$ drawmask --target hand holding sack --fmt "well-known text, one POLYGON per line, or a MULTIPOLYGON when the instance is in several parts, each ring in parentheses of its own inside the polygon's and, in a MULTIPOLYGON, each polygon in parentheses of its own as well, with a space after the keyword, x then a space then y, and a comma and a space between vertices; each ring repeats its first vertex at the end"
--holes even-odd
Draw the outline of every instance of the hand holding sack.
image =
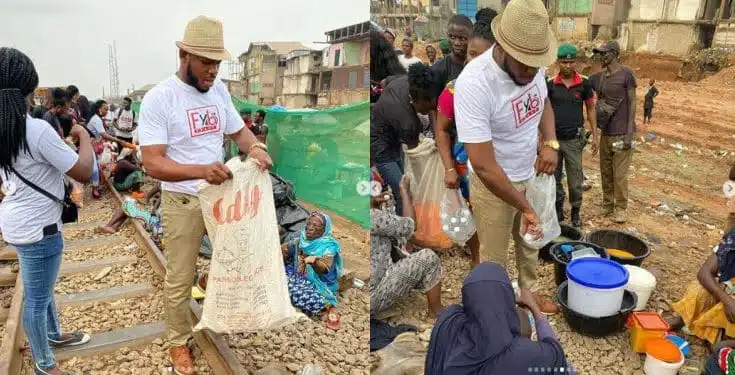
POLYGON ((199 189, 199 197, 207 230, 213 249, 211 266, 207 288, 207 297, 204 301, 202 318, 194 330, 200 330, 206 328, 218 333, 241 333, 272 329, 296 322, 302 315, 292 306, 287 286, 287 281, 280 244, 271 180, 268 173, 263 173, 253 159, 242 161, 238 158, 233 158, 225 164, 234 176, 220 185, 202 184, 199 189))
POLYGON ((442 231, 442 222, 440 216, 440 207, 445 189, 444 178, 444 168, 434 140, 430 138, 421 137, 418 147, 409 149, 404 146, 405 162, 405 173, 411 180, 410 187, 416 218, 416 229, 413 237, 418 243, 438 251, 445 251, 453 247, 453 240, 442 231))

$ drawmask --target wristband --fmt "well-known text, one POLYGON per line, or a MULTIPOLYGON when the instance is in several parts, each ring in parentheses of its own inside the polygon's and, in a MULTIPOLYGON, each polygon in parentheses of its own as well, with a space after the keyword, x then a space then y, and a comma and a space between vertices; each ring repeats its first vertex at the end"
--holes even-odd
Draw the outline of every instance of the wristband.
POLYGON ((455 171, 455 168, 450 168, 445 171, 447 172, 455 171))
POLYGON ((267 151, 267 146, 261 142, 256 142, 250 146, 247 152, 248 154, 252 152, 255 148, 259 148, 263 150, 263 151, 267 151))

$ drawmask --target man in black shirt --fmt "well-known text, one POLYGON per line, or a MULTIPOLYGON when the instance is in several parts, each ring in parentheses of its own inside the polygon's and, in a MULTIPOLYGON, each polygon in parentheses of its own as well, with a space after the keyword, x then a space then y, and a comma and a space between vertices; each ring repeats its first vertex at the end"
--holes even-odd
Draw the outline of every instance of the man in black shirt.
POLYGON ((451 47, 451 53, 435 63, 432 67, 440 82, 443 85, 457 78, 461 72, 465 64, 467 53, 468 41, 473 22, 466 16, 462 15, 455 15, 450 20, 448 25, 447 34, 451 47))
POLYGON ((69 100, 66 91, 60 88, 56 88, 52 90, 52 107, 43 115, 42 119, 46 121, 51 125, 61 138, 63 138, 63 131, 58 117, 64 115, 69 111, 69 100))
POLYGON ((597 151, 599 144, 595 113, 595 94, 591 84, 587 78, 578 74, 575 69, 577 50, 572 44, 566 43, 560 46, 558 50, 558 58, 560 73, 554 78, 547 81, 548 95, 555 115, 556 135, 559 142, 559 160, 555 174, 557 186, 556 207, 558 218, 560 222, 564 220, 563 210, 565 194, 562 182, 562 169, 566 169, 568 187, 571 209, 571 222, 574 227, 581 227, 580 208, 581 210, 584 178, 582 162, 582 154, 587 142, 586 133, 584 129, 584 118, 583 107, 587 108, 587 118, 590 124, 592 135, 592 151, 594 155, 597 151))
POLYGON ((402 144, 406 144, 408 148, 416 147, 419 141, 419 137, 425 126, 418 114, 425 115, 436 109, 436 102, 442 86, 438 82, 434 73, 429 67, 423 64, 415 64, 410 66, 408 75, 393 76, 386 80, 385 89, 373 108, 371 112, 370 137, 371 159, 385 183, 389 185, 394 193, 397 214, 402 216, 402 202, 399 194, 395 193, 399 191, 399 185, 404 172, 404 166, 402 156, 402 144))

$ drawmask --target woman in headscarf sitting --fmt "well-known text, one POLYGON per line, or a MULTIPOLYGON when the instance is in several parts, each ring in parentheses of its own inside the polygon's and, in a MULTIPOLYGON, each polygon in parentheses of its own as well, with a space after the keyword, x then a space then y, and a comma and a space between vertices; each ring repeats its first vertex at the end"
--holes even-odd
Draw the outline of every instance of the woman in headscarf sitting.
POLYGON ((384 184, 378 173, 374 170, 372 179, 384 187, 383 192, 371 199, 371 216, 370 247, 371 255, 370 308, 371 316, 375 316, 392 306, 397 300, 417 292, 425 293, 427 297, 429 316, 433 318, 442 310, 440 284, 442 273, 440 258, 430 249, 424 249, 410 253, 405 250, 415 230, 415 214, 407 176, 403 176, 399 185, 404 216, 397 216, 389 186, 384 184))
POLYGON ((340 245, 333 236, 331 218, 322 212, 314 211, 309 216, 304 230, 288 237, 282 247, 286 268, 289 292, 292 304, 306 313, 313 316, 323 314, 330 329, 337 330, 339 326, 339 315, 336 310, 339 287, 339 280, 343 272, 343 264, 340 245))
POLYGON ((541 368, 548 370, 550 367, 554 373, 575 373, 568 365, 562 348, 545 316, 540 310, 529 290, 522 289, 517 300, 510 280, 504 268, 496 263, 482 263, 473 269, 465 280, 462 289, 462 305, 451 305, 441 313, 433 329, 426 358, 425 375, 490 375, 525 374, 541 368), (535 320, 537 341, 532 340, 523 334, 516 304, 529 309, 535 320))

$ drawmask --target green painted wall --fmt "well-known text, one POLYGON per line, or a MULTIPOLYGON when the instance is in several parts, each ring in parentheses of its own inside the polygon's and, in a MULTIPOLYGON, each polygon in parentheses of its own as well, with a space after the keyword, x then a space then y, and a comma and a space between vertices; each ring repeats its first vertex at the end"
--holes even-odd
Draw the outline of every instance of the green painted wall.
POLYGON ((360 63, 361 52, 362 42, 346 42, 343 44, 344 48, 344 60, 346 65, 359 65, 360 63))

